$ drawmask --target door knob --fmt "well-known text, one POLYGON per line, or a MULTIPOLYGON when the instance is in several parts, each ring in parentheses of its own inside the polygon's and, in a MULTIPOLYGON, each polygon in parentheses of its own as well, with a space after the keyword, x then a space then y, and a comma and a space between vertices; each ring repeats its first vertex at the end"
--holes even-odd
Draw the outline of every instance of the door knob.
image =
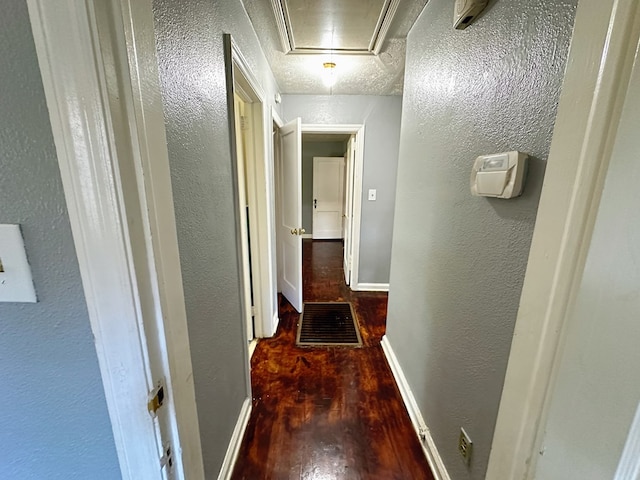
POLYGON ((295 229, 291 229, 291 233, 292 235, 296 235, 298 234, 298 230, 296 227, 295 229))
POLYGON ((298 232, 299 235, 302 235, 306 233, 306 230, 304 228, 300 228, 298 232))

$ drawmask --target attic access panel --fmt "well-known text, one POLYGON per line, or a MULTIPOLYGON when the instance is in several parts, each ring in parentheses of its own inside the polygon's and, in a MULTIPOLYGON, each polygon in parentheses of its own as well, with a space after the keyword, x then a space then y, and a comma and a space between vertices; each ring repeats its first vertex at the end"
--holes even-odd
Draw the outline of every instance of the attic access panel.
POLYGON ((319 2, 315 0, 271 0, 283 48, 285 53, 321 53, 378 54, 398 7, 399 0, 358 0, 319 2))

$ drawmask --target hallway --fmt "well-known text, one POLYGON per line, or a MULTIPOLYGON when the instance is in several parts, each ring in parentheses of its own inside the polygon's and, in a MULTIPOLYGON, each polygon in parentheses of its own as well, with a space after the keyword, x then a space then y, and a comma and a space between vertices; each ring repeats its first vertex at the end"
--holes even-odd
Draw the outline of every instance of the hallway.
POLYGON ((363 348, 325 347, 295 347, 295 335, 299 316, 285 298, 280 298, 280 324, 276 337, 259 342, 252 359, 253 408, 232 478, 237 480, 278 479, 332 479, 339 480, 392 479, 433 480, 430 469, 405 409, 380 345, 385 329, 387 293, 353 292, 344 284, 342 265, 342 243, 337 241, 319 241, 303 240, 303 269, 304 301, 351 301, 360 323, 363 348))

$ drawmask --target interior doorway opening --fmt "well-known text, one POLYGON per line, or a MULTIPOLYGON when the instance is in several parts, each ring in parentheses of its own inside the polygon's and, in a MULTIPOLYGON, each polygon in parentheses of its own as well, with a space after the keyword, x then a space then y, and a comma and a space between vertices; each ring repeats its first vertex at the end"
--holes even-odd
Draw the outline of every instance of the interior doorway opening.
POLYGON ((359 246, 362 185, 364 127, 360 125, 302 125, 303 137, 303 225, 308 226, 306 238, 321 239, 343 239, 343 267, 345 283, 353 290, 359 290, 357 276, 359 246))
POLYGON ((343 266, 345 283, 349 286, 351 278, 351 240, 353 212, 353 174, 354 134, 332 134, 302 133, 302 223, 307 232, 303 237, 318 240, 341 240, 343 247, 343 266))
POLYGON ((229 71, 227 80, 230 87, 229 106, 232 111, 230 126, 234 157, 236 210, 236 224, 242 304, 242 312, 248 356, 252 355, 258 338, 272 336, 277 325, 277 302, 275 272, 275 250, 273 236, 273 171, 271 161, 271 140, 267 134, 265 119, 270 117, 265 107, 265 96, 257 80, 230 36, 226 36, 229 71))
POLYGON ((332 238, 343 238, 345 243, 343 264, 345 280, 352 290, 358 290, 357 274, 362 184, 363 150, 359 146, 363 144, 364 125, 301 125, 299 118, 285 125, 276 122, 274 117, 274 144, 280 147, 279 152, 274 151, 274 162, 276 197, 277 237, 278 291, 300 312, 302 308, 302 238, 313 238, 313 210, 319 206, 313 195, 313 152, 303 152, 303 135, 308 139, 331 144, 327 147, 335 149, 334 155, 340 156, 341 161, 338 167, 333 169, 336 174, 334 193, 339 192, 333 214, 338 217, 339 225, 332 238))

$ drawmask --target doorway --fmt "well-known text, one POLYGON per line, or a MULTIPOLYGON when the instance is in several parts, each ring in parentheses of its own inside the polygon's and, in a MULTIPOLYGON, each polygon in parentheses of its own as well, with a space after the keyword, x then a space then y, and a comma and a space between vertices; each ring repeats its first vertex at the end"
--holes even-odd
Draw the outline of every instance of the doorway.
MULTIPOLYGON (((240 253, 242 266, 244 315, 244 320, 246 331, 246 338, 250 345, 249 356, 253 353, 255 346, 255 305, 254 294, 261 288, 253 278, 254 265, 252 265, 251 217, 253 213, 253 205, 249 204, 249 191, 247 179, 250 170, 249 159, 253 160, 255 148, 250 130, 253 118, 252 111, 252 99, 238 84, 234 82, 234 115, 237 168, 237 190, 241 250, 240 253)), ((252 242, 255 249, 256 240, 252 242)))
MULTIPOLYGON (((313 153, 306 155, 303 160, 302 146, 289 149, 284 147, 283 142, 291 136, 293 126, 282 126, 282 122, 274 122, 274 145, 280 147, 279 151, 274 147, 274 167, 276 182, 276 216, 279 220, 276 239, 277 247, 278 290, 300 311, 302 306, 302 251, 301 238, 313 238, 313 153), (296 216, 299 226, 290 228, 294 223, 280 222, 291 207, 293 201, 296 205, 296 216), (296 244, 300 252, 292 265, 290 255, 285 255, 289 243, 294 241, 288 233, 297 237, 296 244), (286 171, 285 165, 292 165, 296 172, 286 171), (292 192, 294 185, 299 185, 300 192, 292 192), (296 280, 295 286, 286 278, 296 280)), ((357 146, 362 145, 364 133, 364 125, 300 125, 297 119, 298 124, 303 135, 308 139, 310 135, 315 135, 314 140, 337 142, 333 147, 338 150, 334 154, 344 158, 344 169, 342 175, 342 205, 338 206, 342 217, 341 231, 338 235, 343 237, 345 245, 343 266, 345 280, 352 290, 358 290, 357 276, 362 184, 363 150, 357 146)))
POLYGON ((303 133, 302 138, 302 223, 306 233, 302 238, 327 239, 342 239, 342 229, 344 209, 344 203, 346 196, 345 180, 347 176, 345 170, 345 156, 348 142, 352 135, 347 134, 315 134, 303 133))
POLYGON ((231 91, 229 105, 233 110, 232 134, 234 155, 236 208, 239 270, 241 274, 241 290, 245 331, 249 357, 251 356, 258 338, 272 336, 277 325, 277 298, 275 272, 275 243, 273 237, 273 174, 270 151, 270 137, 266 135, 265 122, 270 112, 265 109, 264 92, 231 37, 227 35, 225 39, 227 47, 228 63, 227 81, 231 91))
POLYGON ((344 189, 344 174, 345 164, 344 157, 313 157, 313 192, 312 239, 342 239, 342 232, 343 214, 345 200, 344 189))
POLYGON ((364 126, 360 125, 302 125, 303 139, 303 225, 307 231, 306 238, 325 239, 343 239, 343 267, 345 283, 353 290, 359 290, 357 276, 359 252, 360 220, 362 187, 363 149, 364 126), (314 170, 315 158, 340 157, 342 168, 333 168, 331 185, 339 188, 336 193, 341 201, 339 205, 323 205, 314 192, 317 181, 314 170), (319 218, 319 211, 324 217, 318 226, 313 222, 319 218), (338 219, 333 218, 332 225, 327 226, 326 222, 336 215, 338 211, 338 219))
POLYGON ((353 290, 358 290, 358 265, 360 241, 360 217, 362 205, 362 174, 364 159, 364 153, 362 148, 364 137, 364 125, 303 125, 303 225, 308 222, 307 232, 311 232, 306 238, 343 238, 343 267, 345 283, 353 290), (343 160, 343 166, 341 184, 342 196, 340 232, 333 232, 329 234, 322 232, 318 235, 312 222, 314 210, 317 211, 313 189, 314 181, 313 156, 340 156, 343 160))

